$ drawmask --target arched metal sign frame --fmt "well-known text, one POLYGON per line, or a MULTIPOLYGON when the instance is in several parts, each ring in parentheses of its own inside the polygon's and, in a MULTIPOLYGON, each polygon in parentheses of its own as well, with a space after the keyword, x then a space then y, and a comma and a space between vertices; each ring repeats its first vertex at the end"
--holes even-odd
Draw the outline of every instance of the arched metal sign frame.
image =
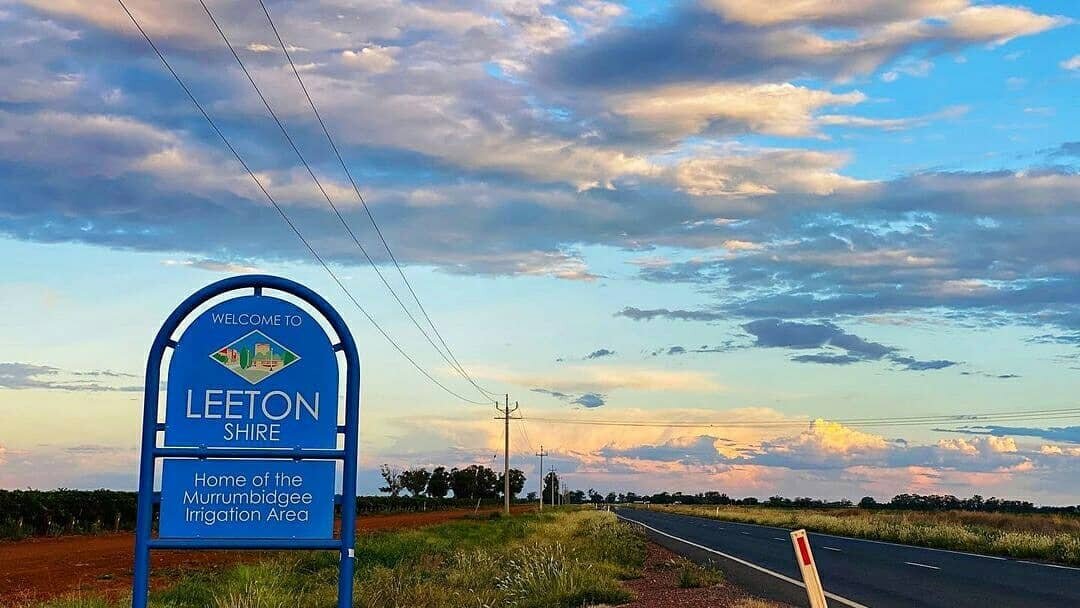
POLYGON ((338 608, 352 607, 355 538, 356 476, 359 424, 360 365, 356 344, 344 320, 325 299, 305 286, 284 278, 267 275, 248 275, 224 279, 201 289, 183 301, 165 321, 155 338, 148 359, 145 381, 143 421, 140 461, 132 607, 146 608, 148 602, 150 550, 233 549, 298 550, 340 550, 338 608), (342 352, 345 359, 345 424, 337 427, 338 435, 344 435, 344 449, 301 450, 297 449, 219 449, 163 447, 157 445, 158 432, 164 432, 165 424, 158 422, 161 367, 167 349, 175 348, 178 342, 173 336, 184 320, 200 306, 215 297, 232 292, 251 288, 258 297, 267 289, 289 294, 309 304, 328 322, 336 335, 334 350, 342 352), (208 459, 244 459, 333 460, 343 462, 342 494, 334 499, 340 504, 341 522, 339 537, 326 539, 168 539, 152 538, 153 506, 160 498, 154 494, 156 461, 165 458, 208 459))

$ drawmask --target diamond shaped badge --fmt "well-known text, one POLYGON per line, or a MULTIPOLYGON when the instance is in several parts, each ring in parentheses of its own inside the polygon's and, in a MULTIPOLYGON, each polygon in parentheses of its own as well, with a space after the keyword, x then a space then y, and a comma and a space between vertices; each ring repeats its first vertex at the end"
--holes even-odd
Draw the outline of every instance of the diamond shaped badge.
POLYGON ((210 354, 210 357, 228 369, 252 384, 256 384, 266 378, 282 370, 300 360, 300 356, 257 329, 210 354))

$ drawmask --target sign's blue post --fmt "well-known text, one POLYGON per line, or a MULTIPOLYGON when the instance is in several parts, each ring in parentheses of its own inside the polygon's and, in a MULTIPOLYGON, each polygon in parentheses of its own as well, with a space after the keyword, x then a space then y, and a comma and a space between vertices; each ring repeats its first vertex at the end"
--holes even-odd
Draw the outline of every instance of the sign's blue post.
POLYGON ((352 606, 360 381, 360 365, 356 345, 343 319, 320 295, 293 281, 264 274, 229 278, 203 288, 182 302, 159 329, 148 359, 145 387, 132 608, 147 607, 151 549, 321 549, 340 551, 338 608, 352 606), (265 289, 291 295, 312 307, 332 329, 333 342, 317 319, 291 301, 265 294, 265 289), (159 389, 162 362, 171 349, 163 422, 159 422, 159 389), (344 424, 339 426, 339 352, 344 361, 344 424), (243 290, 254 291, 217 302, 189 320, 190 315, 214 298, 243 290), (339 537, 333 531, 335 502, 342 506, 339 537), (160 504, 158 536, 152 537, 154 503, 160 504), (335 494, 337 462, 342 469, 341 496, 335 494), (155 495, 157 460, 161 460, 160 495, 155 495), (173 336, 188 321, 179 338, 173 336))

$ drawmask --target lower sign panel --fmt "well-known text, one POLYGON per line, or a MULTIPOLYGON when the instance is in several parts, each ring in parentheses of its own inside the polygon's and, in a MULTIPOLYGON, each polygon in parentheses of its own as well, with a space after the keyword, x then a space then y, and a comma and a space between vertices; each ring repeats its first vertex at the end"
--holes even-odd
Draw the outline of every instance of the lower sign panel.
POLYGON ((289 539, 333 539, 335 463, 331 461, 251 460, 212 460, 168 459, 163 462, 159 537, 164 538, 289 539))

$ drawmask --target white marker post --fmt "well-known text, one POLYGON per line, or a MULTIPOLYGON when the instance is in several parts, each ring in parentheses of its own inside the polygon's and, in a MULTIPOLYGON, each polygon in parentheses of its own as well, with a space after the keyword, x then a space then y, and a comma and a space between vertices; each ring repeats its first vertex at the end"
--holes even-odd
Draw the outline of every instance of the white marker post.
POLYGON ((802 529, 794 531, 790 534, 798 563, 808 596, 810 608, 827 608, 826 600, 823 589, 812 553, 806 531, 802 529))

